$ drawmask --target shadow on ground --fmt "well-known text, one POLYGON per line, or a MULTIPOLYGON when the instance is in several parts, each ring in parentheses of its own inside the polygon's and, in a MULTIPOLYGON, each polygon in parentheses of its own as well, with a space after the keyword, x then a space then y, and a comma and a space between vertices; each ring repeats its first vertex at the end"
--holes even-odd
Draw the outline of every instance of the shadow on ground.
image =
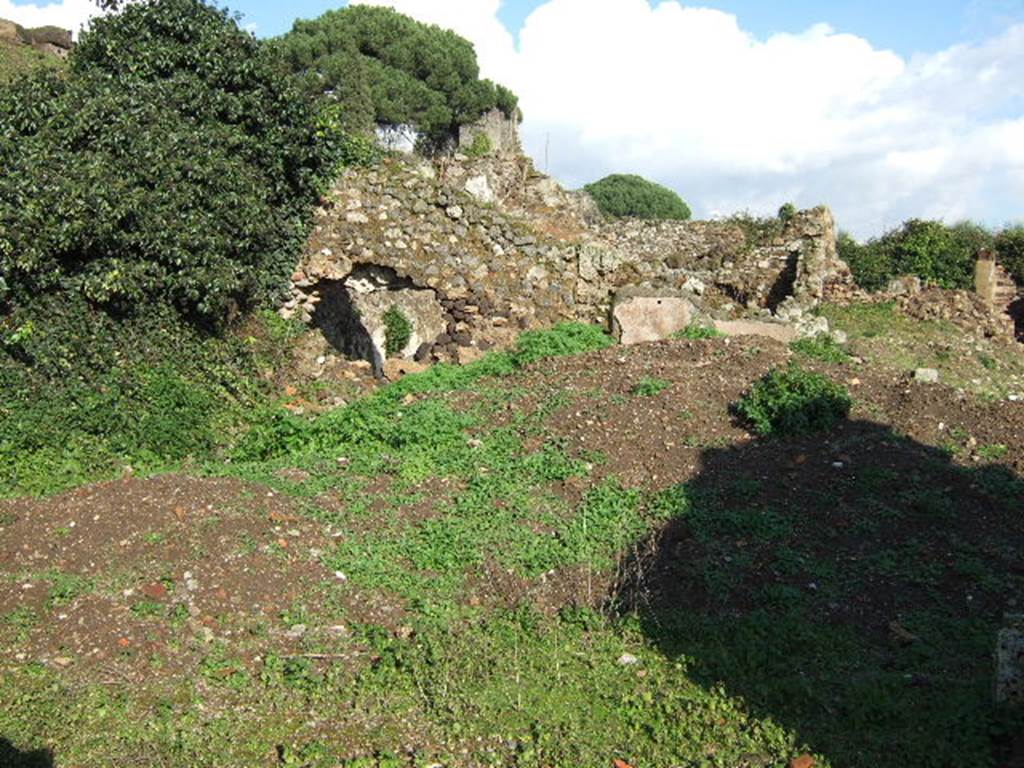
POLYGON ((911 441, 876 423, 850 421, 825 437, 763 442, 704 452, 701 472, 690 484, 679 514, 657 534, 637 544, 615 596, 621 611, 636 611, 644 631, 667 655, 682 662, 703 685, 719 685, 745 700, 752 714, 783 724, 834 766, 888 766, 1019 765, 1024 716, 993 705, 993 650, 1005 613, 1024 610, 1024 479, 996 464, 966 468, 953 463, 950 453, 911 441))
POLYGON ((15 748, 13 744, 6 739, 0 737, 0 765, 4 768, 54 768, 55 764, 51 753, 47 750, 40 750, 25 752, 15 748))

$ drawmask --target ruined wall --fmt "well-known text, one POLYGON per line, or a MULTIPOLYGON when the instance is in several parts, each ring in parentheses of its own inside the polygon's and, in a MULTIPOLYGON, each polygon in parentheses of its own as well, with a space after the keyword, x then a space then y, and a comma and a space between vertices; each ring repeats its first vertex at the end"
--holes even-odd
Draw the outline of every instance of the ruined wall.
POLYGON ((1004 322, 1008 333, 1024 337, 1024 301, 1019 288, 1007 270, 997 262, 995 255, 987 251, 983 251, 976 262, 975 277, 975 292, 988 309, 1004 322))
POLYGON ((483 135, 487 137, 491 150, 495 155, 516 155, 521 154, 521 148, 518 131, 518 123, 516 116, 508 117, 500 109, 494 108, 484 115, 474 123, 460 127, 458 139, 458 147, 464 151, 469 150, 474 144, 478 136, 483 135))
MULTIPOLYGON (((382 283, 368 293, 407 290, 431 291, 439 311, 444 330, 406 353, 421 359, 466 359, 492 346, 506 344, 522 329, 569 320, 608 323, 615 295, 627 288, 634 294, 683 297, 695 314, 725 320, 743 316, 779 321, 794 320, 825 296, 832 285, 850 281, 849 272, 836 256, 833 218, 825 207, 799 213, 785 224, 755 231, 731 222, 677 222, 605 221, 598 217, 588 196, 563 190, 520 155, 473 160, 449 158, 436 164, 413 158, 393 158, 372 169, 349 169, 322 202, 306 257, 293 277, 293 295, 282 312, 314 322, 324 283, 348 280, 355 269, 370 266, 393 270, 393 284, 382 283)), ((381 308, 397 296, 387 293, 374 299, 381 308)), ((425 307, 413 322, 427 324, 425 307)), ((379 329, 369 326, 367 335, 380 339, 379 329)))

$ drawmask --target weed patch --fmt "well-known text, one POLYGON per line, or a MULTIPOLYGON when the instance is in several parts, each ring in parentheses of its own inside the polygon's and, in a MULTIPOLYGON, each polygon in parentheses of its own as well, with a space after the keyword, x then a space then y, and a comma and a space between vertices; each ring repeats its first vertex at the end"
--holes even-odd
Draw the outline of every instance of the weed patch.
POLYGON ((799 355, 809 358, 819 360, 826 363, 841 364, 845 363, 849 357, 844 348, 830 336, 826 334, 820 334, 813 337, 800 339, 790 344, 790 349, 799 355))
POLYGON ((785 370, 774 370, 761 379, 734 407, 736 413, 761 435, 781 436, 809 434, 828 430, 847 417, 852 406, 852 400, 845 388, 832 382, 826 377, 792 366, 785 370))
POLYGON ((712 326, 696 323, 691 323, 685 329, 676 332, 672 334, 672 338, 690 340, 703 340, 723 337, 726 335, 712 326))
POLYGON ((632 387, 630 391, 635 396, 647 397, 656 396, 671 386, 669 382, 656 378, 644 378, 632 387))

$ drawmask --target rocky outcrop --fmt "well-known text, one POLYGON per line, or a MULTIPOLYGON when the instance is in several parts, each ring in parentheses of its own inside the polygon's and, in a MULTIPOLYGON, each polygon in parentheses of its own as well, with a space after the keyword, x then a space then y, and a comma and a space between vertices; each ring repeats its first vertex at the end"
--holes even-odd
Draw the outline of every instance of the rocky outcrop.
POLYGON ((13 22, 0 18, 0 41, 8 44, 28 46, 36 50, 62 58, 66 57, 73 46, 73 39, 71 31, 51 26, 27 29, 13 22))
POLYGON ((534 169, 520 153, 473 159, 458 154, 432 163, 418 158, 390 158, 374 168, 347 170, 322 201, 306 255, 292 281, 292 296, 281 312, 321 326, 337 315, 318 310, 326 291, 341 285, 365 322, 364 360, 381 353, 378 309, 402 302, 414 324, 417 342, 398 354, 423 360, 463 360, 480 351, 509 343, 521 329, 570 320, 605 323, 628 341, 662 337, 682 328, 697 314, 710 321, 755 320, 772 323, 796 322, 836 286, 853 281, 836 254, 833 217, 825 207, 799 213, 786 222, 715 221, 695 222, 606 221, 599 216, 587 194, 566 191, 534 169), (373 311, 363 307, 351 275, 366 269, 385 270, 391 277, 372 291, 373 311), (431 297, 432 313, 389 294, 399 290, 431 297))

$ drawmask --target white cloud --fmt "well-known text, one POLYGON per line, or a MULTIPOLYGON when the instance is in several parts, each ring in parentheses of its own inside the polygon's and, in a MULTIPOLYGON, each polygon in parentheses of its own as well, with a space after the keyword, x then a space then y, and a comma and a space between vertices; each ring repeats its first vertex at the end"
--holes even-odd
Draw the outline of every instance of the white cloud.
POLYGON ((788 198, 802 205, 830 203, 842 225, 861 235, 872 234, 912 216, 972 217, 998 224, 1024 214, 1024 25, 1013 26, 985 41, 907 60, 821 23, 803 31, 759 40, 742 30, 742 19, 724 12, 667 1, 653 7, 645 0, 548 0, 528 17, 516 43, 497 18, 499 0, 368 0, 455 30, 475 42, 484 75, 508 84, 519 93, 526 118, 523 129, 525 147, 542 165, 545 143, 550 143, 550 172, 572 187, 616 171, 641 173, 678 189, 700 214, 741 209, 772 213, 788 198))
POLYGON ((28 28, 51 25, 70 30, 77 36, 82 26, 92 17, 99 14, 99 10, 92 0, 62 0, 58 2, 40 5, 32 4, 15 4, 10 0, 0 0, 0 18, 10 20, 28 28))

